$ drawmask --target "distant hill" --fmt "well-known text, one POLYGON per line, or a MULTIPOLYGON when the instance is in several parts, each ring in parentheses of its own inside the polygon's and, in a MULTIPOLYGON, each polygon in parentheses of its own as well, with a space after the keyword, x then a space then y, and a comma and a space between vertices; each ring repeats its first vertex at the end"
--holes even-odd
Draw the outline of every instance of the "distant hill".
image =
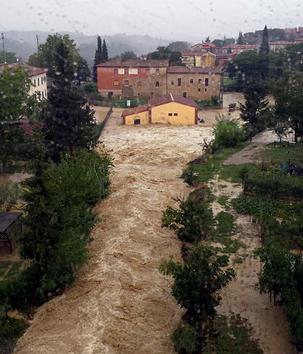
MULTIPOLYGON (((146 35, 137 35, 118 34, 110 36, 100 36, 107 41, 110 58, 116 56, 126 51, 132 51, 139 55, 145 54, 154 51, 159 46, 166 46, 172 41, 153 38, 146 35)), ((37 50, 36 35, 38 35, 40 44, 44 43, 49 33, 40 31, 5 31, 6 45, 6 50, 9 51, 14 52, 26 62, 27 58, 37 50)), ((91 67, 93 63, 96 46, 96 36, 89 36, 81 33, 63 32, 70 35, 71 38, 75 40, 83 58, 87 60, 89 66, 91 67)))

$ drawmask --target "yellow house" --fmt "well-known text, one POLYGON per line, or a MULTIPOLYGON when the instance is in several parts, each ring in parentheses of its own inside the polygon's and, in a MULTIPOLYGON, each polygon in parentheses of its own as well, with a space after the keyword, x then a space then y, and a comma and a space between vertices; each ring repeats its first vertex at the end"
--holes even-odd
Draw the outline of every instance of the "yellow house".
POLYGON ((158 124, 183 125, 193 125, 197 124, 198 110, 198 105, 191 99, 171 94, 167 96, 151 99, 148 106, 141 106, 122 112, 123 122, 126 125, 135 125, 158 124))

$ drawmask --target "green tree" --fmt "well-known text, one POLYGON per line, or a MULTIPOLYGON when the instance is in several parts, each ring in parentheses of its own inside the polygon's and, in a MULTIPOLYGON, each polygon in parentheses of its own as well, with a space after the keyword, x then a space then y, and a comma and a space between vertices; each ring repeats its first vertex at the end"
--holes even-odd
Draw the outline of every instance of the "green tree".
POLYGON ((244 37, 242 32, 240 32, 238 37, 237 42, 238 45, 242 45, 246 43, 245 42, 244 37))
POLYGON ((249 80, 246 87, 244 89, 244 93, 245 103, 240 105, 241 117, 246 123, 247 136, 250 138, 257 133, 261 131, 266 127, 267 121, 268 105, 268 101, 266 98, 266 89, 263 83, 259 81, 253 80, 249 80))
POLYGON ((109 60, 107 45, 105 39, 103 40, 102 51, 102 63, 103 63, 109 60))
POLYGON ((167 227, 175 231, 179 239, 184 242, 197 243, 202 240, 206 240, 211 238, 213 232, 214 220, 212 211, 207 202, 199 202, 192 199, 190 199, 181 202, 179 209, 168 207, 163 214, 162 223, 162 227, 167 227))
POLYGON ((122 60, 137 59, 137 55, 132 51, 126 51, 124 52, 120 55, 120 56, 122 60))
POLYGON ((263 56, 267 56, 268 55, 270 51, 269 40, 269 36, 267 27, 266 25, 263 31, 262 38, 262 40, 261 45, 259 50, 259 54, 263 56))
POLYGON ((15 63, 17 62, 17 58, 15 53, 11 52, 5 52, 4 54, 2 50, 0 53, 0 64, 4 64, 5 63, 10 64, 15 63))
POLYGON ((100 36, 98 36, 97 39, 97 48, 95 54, 94 64, 93 69, 93 77, 95 82, 97 82, 97 65, 101 63, 102 61, 102 41, 100 36))
POLYGON ((296 143, 303 135, 303 94, 302 90, 303 80, 303 74, 298 72, 296 73, 290 73, 284 78, 279 81, 277 81, 273 88, 273 92, 275 99, 275 112, 278 118, 278 120, 292 128, 294 132, 296 143))
POLYGON ((45 43, 40 45, 37 53, 36 53, 29 57, 28 64, 39 67, 43 67, 48 69, 48 75, 51 79, 56 78, 56 58, 58 49, 62 42, 64 43, 67 49, 68 55, 68 60, 71 64, 73 75, 73 80, 78 80, 77 78, 84 79, 90 75, 88 67, 86 61, 81 57, 74 41, 67 34, 63 35, 57 34, 49 35, 45 43))
POLYGON ((1 168, 5 169, 8 163, 18 158, 18 155, 20 151, 20 144, 23 140, 24 137, 23 132, 20 127, 20 120, 26 112, 26 104, 30 87, 30 82, 25 72, 21 67, 11 69, 5 68, 0 76, 0 154, 1 168))
POLYGON ((85 100, 80 94, 78 90, 74 87, 72 82, 73 74, 73 68, 70 62, 70 56, 68 48, 62 39, 54 57, 54 71, 57 73, 53 80, 52 86, 49 92, 47 104, 42 113, 43 121, 43 129, 48 158, 58 163, 62 154, 72 154, 74 150, 82 148, 92 149, 96 144, 95 137, 95 123, 94 112, 90 109, 85 100))
POLYGON ((26 229, 21 241, 23 258, 30 260, 31 267, 27 283, 31 283, 29 289, 31 297, 30 301, 40 303, 44 301, 54 292, 65 287, 73 281, 76 272, 79 267, 87 259, 86 245, 88 241, 90 232, 95 222, 95 217, 90 210, 96 202, 107 195, 109 186, 109 169, 111 165, 111 160, 107 154, 102 152, 98 154, 93 151, 77 151, 71 158, 63 159, 59 165, 52 164, 48 165, 37 164, 35 176, 26 182, 26 192, 24 198, 26 203, 25 218, 26 229))
POLYGON ((219 291, 223 288, 234 278, 235 274, 234 269, 227 268, 229 261, 228 257, 224 255, 218 255, 216 249, 202 245, 192 248, 192 250, 186 263, 178 263, 171 260, 163 263, 160 268, 161 272, 166 275, 172 275, 174 279, 174 283, 172 289, 172 294, 176 299, 178 304, 187 310, 186 317, 188 321, 194 328, 197 334, 199 341, 199 350, 203 345, 203 339, 207 334, 207 327, 212 319, 213 320, 216 314, 216 307, 219 305, 221 298, 219 291))

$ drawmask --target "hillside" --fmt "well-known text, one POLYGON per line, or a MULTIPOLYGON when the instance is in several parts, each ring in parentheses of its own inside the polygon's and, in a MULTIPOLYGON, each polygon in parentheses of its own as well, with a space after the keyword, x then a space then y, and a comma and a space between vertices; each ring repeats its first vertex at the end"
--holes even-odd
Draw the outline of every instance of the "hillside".
MULTIPOLYGON (((139 55, 153 51, 159 46, 166 46, 171 42, 168 40, 159 39, 144 35, 137 35, 117 34, 110 36, 102 36, 102 39, 106 39, 108 45, 109 53, 111 57, 118 55, 125 51, 132 51, 139 55)), ((38 35, 40 43, 44 43, 47 37, 51 33, 39 31, 9 31, 4 33, 6 38, 6 50, 14 52, 24 60, 27 60, 30 55, 35 52, 37 47, 36 40, 36 35, 38 35)), ((81 33, 69 32, 70 37, 75 40, 82 56, 88 61, 89 66, 92 66, 96 45, 96 36, 89 36, 81 33)))

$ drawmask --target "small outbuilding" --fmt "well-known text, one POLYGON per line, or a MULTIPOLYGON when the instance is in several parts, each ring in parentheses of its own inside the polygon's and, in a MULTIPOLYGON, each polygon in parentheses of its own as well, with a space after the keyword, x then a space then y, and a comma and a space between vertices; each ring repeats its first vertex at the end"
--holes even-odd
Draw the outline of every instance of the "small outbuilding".
POLYGON ((0 215, 0 255, 10 255, 14 253, 16 249, 16 236, 22 234, 21 212, 1 212, 0 215))
POLYGON ((171 94, 167 96, 152 98, 147 106, 139 106, 130 110, 126 110, 122 113, 123 123, 126 125, 136 125, 159 124, 182 125, 186 126, 198 124, 198 111, 199 107, 194 100, 184 97, 171 94))

